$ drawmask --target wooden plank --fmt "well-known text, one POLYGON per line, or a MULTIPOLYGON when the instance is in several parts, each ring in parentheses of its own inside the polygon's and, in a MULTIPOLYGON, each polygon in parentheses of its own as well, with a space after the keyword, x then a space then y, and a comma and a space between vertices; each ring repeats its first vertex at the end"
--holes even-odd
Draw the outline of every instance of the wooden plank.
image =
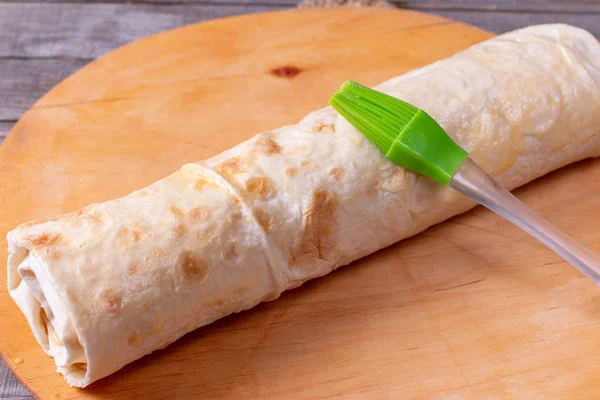
POLYGON ((531 0, 527 1, 519 0, 400 0, 393 3, 401 8, 424 10, 468 10, 494 12, 519 11, 523 12, 564 13, 600 13, 600 3, 587 0, 578 0, 561 2, 554 0, 531 0))
MULTIPOLYGON (((561 1, 551 0, 531 0, 527 1, 519 0, 394 0, 390 2, 402 8, 428 10, 471 10, 504 11, 527 11, 560 12, 576 13, 581 12, 593 12, 600 13, 600 3, 588 0, 561 1)), ((113 3, 140 3, 171 4, 194 4, 217 5, 247 4, 260 5, 295 6, 299 0, 183 0, 112 0, 113 3)), ((71 3, 82 2, 106 2, 106 0, 70 0, 71 3)), ((64 0, 47 0, 46 2, 64 3, 64 0)), ((329 4, 334 2, 329 0, 329 4)))
MULTIPOLYGON (((72 3, 66 4, 26 3, 0 3, 0 54, 0 58, 19 57, 68 57, 90 59, 96 58, 124 44, 149 35, 191 23, 224 16, 264 11, 293 6, 296 1, 278 0, 281 4, 229 4, 225 5, 211 4, 174 4, 122 3, 100 4, 72 3)), ((515 26, 545 22, 566 22, 598 32, 600 3, 585 3, 580 0, 571 5, 550 3, 546 0, 537 0, 532 3, 527 2, 527 7, 546 11, 538 12, 511 11, 522 7, 517 0, 492 1, 456 0, 444 3, 439 0, 406 0, 399 2, 400 6, 446 16, 496 32, 505 32, 515 26)))
POLYGON ((96 4, 75 3, 59 4, 10 2, 0 4, 0 58, 21 57, 68 57, 90 59, 96 58, 124 44, 149 35, 196 22, 227 16, 273 10, 282 6, 248 4, 218 5, 149 4, 143 3, 132 4, 126 3, 96 4))
POLYGON ((113 3, 144 4, 156 4, 161 5, 165 4, 170 5, 191 5, 195 4, 206 5, 213 5, 224 6, 245 4, 250 5, 282 5, 295 6, 300 0, 41 0, 0 0, 0 3, 41 3, 42 1, 45 3, 113 3))
POLYGON ((496 33, 502 33, 527 26, 536 24, 555 23, 564 23, 580 27, 589 31, 597 37, 595 38, 600 38, 600 16, 592 14, 567 14, 545 13, 510 12, 494 13, 475 11, 449 11, 437 10, 432 13, 438 15, 480 27, 496 33))
POLYGON ((0 94, 0 121, 16 120, 40 97, 55 85, 88 62, 87 60, 69 59, 33 59, 29 60, 15 59, 0 59, 0 94))

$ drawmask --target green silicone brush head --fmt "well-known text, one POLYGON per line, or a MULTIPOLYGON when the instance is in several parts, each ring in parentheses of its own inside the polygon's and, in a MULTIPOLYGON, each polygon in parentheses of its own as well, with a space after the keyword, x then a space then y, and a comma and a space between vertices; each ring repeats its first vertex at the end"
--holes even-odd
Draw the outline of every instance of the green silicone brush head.
POLYGON ((381 151, 385 154, 388 159, 401 166, 432 178, 441 184, 446 185, 469 154, 458 146, 446 133, 435 120, 425 112, 399 99, 361 85, 349 79, 330 99, 330 104, 381 151))
POLYGON ((330 104, 346 119, 386 155, 398 135, 418 112, 417 108, 407 103, 388 95, 363 86, 349 79, 342 86, 330 99, 330 104))

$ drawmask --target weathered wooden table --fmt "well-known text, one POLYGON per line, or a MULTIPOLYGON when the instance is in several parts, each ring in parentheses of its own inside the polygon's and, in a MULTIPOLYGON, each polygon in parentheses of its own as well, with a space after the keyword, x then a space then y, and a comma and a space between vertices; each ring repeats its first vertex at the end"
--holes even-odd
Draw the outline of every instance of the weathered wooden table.
MULTIPOLYGON (((23 113, 41 96, 54 85, 85 64, 119 46, 147 35, 192 23, 225 16, 290 8, 297 6, 297 0, 94 0, 48 0, 42 1, 0 0, 0 144, 23 113)), ((533 24, 563 22, 587 29, 600 38, 600 0, 574 0, 568 1, 546 0, 403 0, 393 2, 397 7, 428 12, 464 22, 498 33, 533 24)), ((0 359, 0 399, 28 399, 32 398, 0 359)), ((330 0, 329 3, 340 3, 344 0, 330 0)))

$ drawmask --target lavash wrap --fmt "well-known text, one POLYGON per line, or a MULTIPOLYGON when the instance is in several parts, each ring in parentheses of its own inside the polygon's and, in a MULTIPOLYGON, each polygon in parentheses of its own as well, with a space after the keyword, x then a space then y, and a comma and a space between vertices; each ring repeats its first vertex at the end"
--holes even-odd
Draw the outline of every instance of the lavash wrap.
MULTIPOLYGON (((211 159, 186 165, 173 174, 130 195, 47 220, 25 223, 9 233, 8 285, 10 293, 27 318, 35 337, 47 353, 54 357, 59 371, 72 386, 84 387, 152 351, 165 347, 186 333, 225 316, 276 298, 283 292, 412 235, 474 206, 473 202, 427 178, 408 172, 386 160, 360 133, 329 107, 313 112, 297 124, 258 135, 211 159)), ((514 188, 574 161, 600 155, 600 45, 587 31, 564 25, 541 25, 507 33, 474 46, 454 56, 390 80, 376 88, 425 109, 484 168, 508 188, 514 188)))

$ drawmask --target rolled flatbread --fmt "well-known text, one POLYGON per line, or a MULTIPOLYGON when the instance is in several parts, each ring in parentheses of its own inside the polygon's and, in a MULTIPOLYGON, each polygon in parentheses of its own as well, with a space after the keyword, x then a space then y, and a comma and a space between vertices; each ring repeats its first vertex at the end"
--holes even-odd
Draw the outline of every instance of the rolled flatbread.
MULTIPOLYGON (((40 346, 55 360, 58 370, 70 385, 84 387, 152 351, 163 348, 186 333, 225 316, 276 298, 282 293, 473 207, 474 203, 450 189, 394 165, 330 107, 313 112, 297 124, 258 135, 217 156, 201 162, 187 164, 173 174, 130 195, 50 219, 26 223, 9 232, 8 286, 12 297, 24 313, 40 346)), ((542 25, 511 32, 476 45, 452 57, 392 79, 376 88, 425 109, 480 165, 510 190, 567 164, 600 154, 600 44, 587 31, 564 25, 542 25)))

